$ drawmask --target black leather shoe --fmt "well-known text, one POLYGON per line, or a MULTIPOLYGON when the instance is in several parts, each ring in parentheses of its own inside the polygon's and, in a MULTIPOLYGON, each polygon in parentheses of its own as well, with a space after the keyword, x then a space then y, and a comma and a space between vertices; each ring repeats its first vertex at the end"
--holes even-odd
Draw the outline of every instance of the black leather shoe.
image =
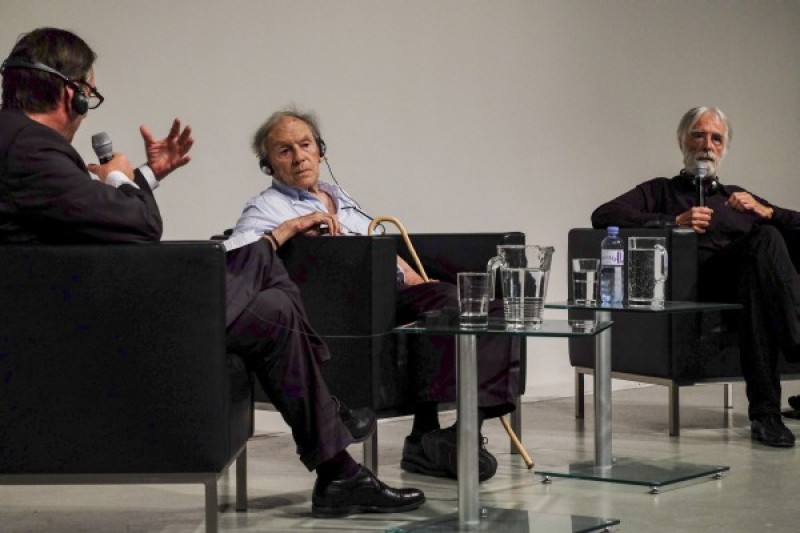
MULTIPOLYGON (((434 430, 423 435, 421 439, 421 446, 432 467, 428 475, 439 475, 433 472, 445 472, 445 476, 457 479, 458 468, 457 459, 457 430, 455 425, 447 428, 434 430)), ((486 481, 495 475, 497 468, 497 462, 494 456, 485 447, 486 441, 485 437, 480 437, 478 452, 478 473, 480 482, 486 481)))
POLYGON ((751 423, 751 437, 768 446, 783 447, 793 447, 795 444, 795 435, 786 427, 778 414, 768 414, 752 420, 751 423))
POLYGON ((360 512, 389 513, 411 511, 422 505, 425 501, 425 497, 422 491, 413 488, 397 489, 388 486, 375 477, 369 470, 362 466, 357 474, 346 480, 325 481, 318 477, 312 493, 312 516, 320 518, 341 517, 360 512))
POLYGON ((410 473, 416 473, 430 476, 441 477, 452 477, 448 471, 438 467, 426 456, 421 443, 419 439, 414 439, 410 436, 406 436, 404 443, 402 457, 400 465, 402 469, 410 473))
POLYGON ((339 416, 356 443, 363 442, 372 435, 376 428, 377 424, 376 416, 373 410, 367 407, 354 409, 350 409, 338 399, 334 398, 337 403, 339 416))

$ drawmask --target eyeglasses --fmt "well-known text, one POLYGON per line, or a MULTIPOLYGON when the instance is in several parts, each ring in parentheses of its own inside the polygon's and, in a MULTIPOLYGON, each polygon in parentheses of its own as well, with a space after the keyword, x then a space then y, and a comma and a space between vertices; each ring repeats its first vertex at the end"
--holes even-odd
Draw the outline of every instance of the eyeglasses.
POLYGON ((104 97, 97 90, 97 88, 88 83, 86 80, 79 79, 77 80, 70 80, 79 85, 86 96, 89 104, 88 108, 93 110, 99 107, 104 102, 104 97))

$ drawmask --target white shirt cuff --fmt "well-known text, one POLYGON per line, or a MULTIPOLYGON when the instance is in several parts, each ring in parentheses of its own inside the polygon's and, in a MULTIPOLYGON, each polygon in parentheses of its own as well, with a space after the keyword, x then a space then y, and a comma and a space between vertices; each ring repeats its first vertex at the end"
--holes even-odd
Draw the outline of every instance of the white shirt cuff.
POLYGON ((144 164, 137 168, 140 171, 152 190, 157 189, 160 183, 156 178, 152 170, 148 165, 144 164))
POLYGON ((227 253, 228 252, 250 244, 257 241, 263 237, 263 233, 258 233, 254 230, 249 230, 244 232, 235 234, 222 243, 227 253))
POLYGON ((117 188, 124 184, 132 185, 138 189, 139 187, 135 182, 131 180, 121 171, 117 170, 113 170, 108 174, 106 178, 105 183, 114 187, 117 188))

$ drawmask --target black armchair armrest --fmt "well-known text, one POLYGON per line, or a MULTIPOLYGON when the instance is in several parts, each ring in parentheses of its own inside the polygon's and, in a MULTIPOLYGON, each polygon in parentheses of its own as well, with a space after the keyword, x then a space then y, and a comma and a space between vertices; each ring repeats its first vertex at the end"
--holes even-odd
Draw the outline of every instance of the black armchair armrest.
POLYGON ((222 245, 206 242, 139 245, 0 245, 0 301, 4 310, 0 322, 0 474, 106 474, 220 472, 234 458, 252 432, 252 399, 249 380, 241 362, 225 354, 225 260, 222 245))
POLYGON ((370 406, 379 411, 395 404, 404 389, 403 370, 404 361, 398 361, 395 356, 393 328, 395 319, 396 277, 396 253, 393 239, 386 237, 349 236, 345 237, 299 237, 290 240, 279 249, 279 253, 293 281, 298 285, 311 324, 328 345, 333 355, 332 360, 323 365, 323 373, 332 392, 351 407, 370 406))
MULTIPOLYGON (((613 371, 638 375, 681 380, 703 373, 704 369, 696 356, 700 340, 701 315, 688 313, 661 315, 645 315, 625 313, 618 313, 613 316, 614 324, 612 335, 613 371)), ((620 230, 620 235, 626 244, 628 237, 635 236, 665 237, 669 256, 668 276, 665 288, 665 299, 680 301, 695 301, 698 293, 697 280, 698 259, 697 250, 697 237, 694 232, 681 229, 662 229, 635 228, 620 230)), ((607 231, 599 229, 572 229, 568 237, 568 259, 579 257, 600 257, 600 245, 607 231)), ((569 339, 570 360, 573 366, 593 367, 593 346, 583 339, 569 339)), ((571 309, 569 318, 590 318, 590 312, 571 309)), ((568 267, 568 280, 571 275, 571 261, 567 261, 568 267)), ((627 271, 623 272, 625 285, 627 283, 627 271)), ((571 283, 567 293, 572 298, 571 283)))

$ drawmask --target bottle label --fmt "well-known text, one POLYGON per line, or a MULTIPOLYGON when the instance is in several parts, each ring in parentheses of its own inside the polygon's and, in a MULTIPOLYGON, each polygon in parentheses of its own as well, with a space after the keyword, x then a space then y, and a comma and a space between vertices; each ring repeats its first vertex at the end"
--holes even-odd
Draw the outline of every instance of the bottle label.
POLYGON ((601 266, 624 266, 624 257, 625 253, 624 250, 616 250, 613 249, 609 250, 602 250, 601 255, 601 266))

